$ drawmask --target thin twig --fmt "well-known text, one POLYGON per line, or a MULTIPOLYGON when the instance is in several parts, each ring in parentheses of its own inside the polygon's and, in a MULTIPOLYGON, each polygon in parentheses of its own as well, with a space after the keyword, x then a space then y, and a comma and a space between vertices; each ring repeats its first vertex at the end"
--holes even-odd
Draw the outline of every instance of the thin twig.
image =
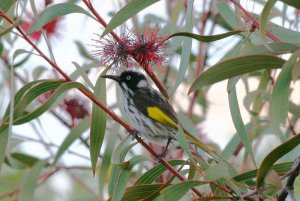
POLYGON ((277 201, 285 201, 288 195, 290 195, 290 199, 293 201, 297 201, 298 200, 293 198, 295 198, 294 193, 294 184, 295 180, 299 174, 300 172, 300 156, 298 156, 296 160, 295 160, 293 165, 291 169, 287 174, 288 175, 289 175, 286 183, 285 186, 279 194, 277 198, 277 201))
MULTIPOLYGON (((205 56, 205 51, 204 46, 205 48, 205 43, 199 42, 199 51, 197 59, 197 65, 195 74, 194 79, 197 79, 202 72, 203 71, 205 56)), ((208 20, 211 14, 212 9, 214 4, 214 0, 211 0, 210 2, 208 11, 203 10, 203 13, 201 17, 201 26, 199 31, 200 35, 204 35, 204 32, 207 24, 207 20, 208 20)), ((194 105, 196 102, 199 92, 197 89, 193 94, 192 98, 189 105, 188 114, 188 116, 191 120, 192 119, 192 115, 193 113, 194 105)), ((207 53, 207 50, 206 51, 207 53)))
MULTIPOLYGON (((99 101, 94 95, 87 91, 80 89, 81 93, 82 93, 97 105, 106 113, 110 116, 130 133, 133 134, 135 133, 134 129, 133 129, 126 123, 122 120, 113 112, 99 101)), ((171 172, 179 179, 182 181, 186 181, 186 178, 181 175, 178 171, 163 158, 159 157, 159 155, 146 143, 142 140, 139 136, 135 135, 135 139, 146 149, 153 155, 158 159, 160 159, 160 162, 171 172)), ((71 82, 73 81, 59 66, 51 61, 26 35, 19 26, 15 26, 18 31, 23 37, 40 55, 43 58, 54 68, 68 81, 71 82)), ((0 15, 10 23, 15 25, 15 22, 9 17, 6 14, 1 8, 0 10, 0 15)), ((200 198, 203 195, 200 191, 193 187, 192 189, 196 195, 197 194, 200 198)))
MULTIPOLYGON (((69 170, 72 169, 90 169, 90 168, 79 166, 72 166, 68 167, 62 166, 56 166, 54 170, 49 172, 44 173, 43 175, 39 176, 40 183, 38 184, 39 186, 45 182, 52 176, 60 170, 65 169, 69 170)), ((17 187, 17 188, 13 190, 8 192, 1 195, 0 194, 0 199, 4 199, 3 198, 12 196, 17 194, 21 191, 21 187, 17 187)))
MULTIPOLYGON (((50 109, 49 112, 54 116, 64 125, 70 129, 72 129, 73 125, 72 127, 70 124, 54 111, 55 110, 50 109)), ((15 71, 14 70, 14 75, 24 84, 26 84, 27 83, 24 78, 23 78, 15 71)), ((84 139, 83 138, 81 135, 79 138, 82 143, 88 148, 90 147, 87 141, 84 139)), ((37 100, 41 103, 42 101, 39 99, 37 100)), ((10 64, 8 63, 7 63, 8 65, 10 64)))
MULTIPOLYGON (((43 183, 49 178, 57 172, 60 168, 54 168, 56 169, 51 172, 48 172, 40 176, 39 178, 41 181, 42 182, 38 184, 41 185, 43 183)), ((13 190, 8 192, 1 195, 0 194, 0 199, 4 199, 3 198, 12 196, 17 194, 21 191, 21 187, 19 187, 13 190)))
MULTIPOLYGON (((164 86, 157 77, 154 73, 150 67, 151 66, 145 66, 144 69, 158 88, 162 94, 166 97, 168 97, 168 93, 164 86)), ((107 23, 104 20, 99 14, 93 6, 90 1, 91 0, 82 0, 94 15, 102 26, 105 27, 107 27, 107 23)), ((114 32, 112 30, 110 33, 115 40, 121 45, 123 43, 119 36, 114 32)), ((138 63, 138 60, 137 59, 133 57, 133 59, 135 59, 138 63)), ((143 66, 142 64, 141 66, 143 66)))
MULTIPOLYGON (((19 139, 23 139, 27 141, 37 142, 42 144, 46 146, 50 146, 54 147, 59 148, 60 146, 53 143, 42 142, 39 140, 25 136, 16 134, 15 134, 12 136, 19 139)), ((68 153, 72 154, 81 158, 83 158, 89 160, 90 160, 90 158, 86 156, 80 154, 76 152, 70 151, 72 150, 67 150, 68 153)))
MULTIPOLYGON (((241 10, 252 22, 255 27, 260 28, 260 24, 259 23, 247 10, 243 8, 239 2, 235 0, 230 0, 233 4, 241 10)), ((274 41, 277 42, 281 42, 281 40, 276 36, 271 33, 272 32, 266 31, 266 35, 274 41)))

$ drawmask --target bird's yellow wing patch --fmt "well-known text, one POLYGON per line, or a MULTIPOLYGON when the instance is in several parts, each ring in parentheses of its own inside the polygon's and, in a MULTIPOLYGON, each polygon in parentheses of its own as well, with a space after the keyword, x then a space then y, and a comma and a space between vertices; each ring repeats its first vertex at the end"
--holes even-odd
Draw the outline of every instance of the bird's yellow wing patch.
POLYGON ((164 125, 166 125, 172 127, 177 128, 177 125, 170 117, 157 107, 147 107, 147 112, 149 117, 164 125))

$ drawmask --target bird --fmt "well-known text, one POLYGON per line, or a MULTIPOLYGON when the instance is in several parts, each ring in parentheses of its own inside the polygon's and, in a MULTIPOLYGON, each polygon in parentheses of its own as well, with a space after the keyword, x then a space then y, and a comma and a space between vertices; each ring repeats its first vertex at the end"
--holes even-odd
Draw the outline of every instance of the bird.
POLYGON ((118 83, 122 91, 124 112, 135 131, 134 135, 138 135, 147 139, 157 144, 165 145, 165 147, 161 154, 158 155, 158 159, 164 157, 169 145, 172 141, 176 141, 176 135, 179 129, 182 129, 185 138, 191 143, 200 148, 210 155, 219 157, 215 150, 199 140, 183 128, 178 120, 176 113, 166 97, 152 87, 143 73, 129 69, 130 70, 125 70, 119 75, 103 75, 100 77, 110 79, 118 83))
MULTIPOLYGON (((166 97, 152 87, 144 74, 135 70, 124 70, 120 75, 103 75, 102 78, 108 78, 118 83, 122 91, 123 96, 123 109, 126 117, 131 125, 139 135, 157 144, 165 145, 163 152, 158 156, 163 158, 169 146, 172 141, 176 141, 176 135, 180 126, 176 113, 166 97)), ((207 148, 204 144, 184 130, 184 133, 186 137, 200 147, 207 150, 207 148)))

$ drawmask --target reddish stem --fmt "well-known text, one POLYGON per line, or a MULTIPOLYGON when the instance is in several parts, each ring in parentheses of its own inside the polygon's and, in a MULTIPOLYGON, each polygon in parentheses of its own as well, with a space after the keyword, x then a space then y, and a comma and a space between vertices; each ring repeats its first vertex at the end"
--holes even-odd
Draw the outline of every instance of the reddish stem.
POLYGON ((12 196, 20 192, 22 190, 20 188, 16 188, 15 190, 5 193, 1 195, 0 194, 0 199, 4 199, 3 198, 12 196))
MULTIPOLYGON (((146 66, 148 67, 143 68, 150 77, 158 88, 162 94, 168 97, 168 93, 164 86, 163 85, 153 72, 150 67, 146 66)), ((105 27, 107 27, 107 24, 99 14, 94 8, 92 4, 91 4, 89 0, 82 0, 94 15, 102 26, 105 27)), ((116 41, 120 44, 122 44, 122 41, 115 32, 111 31, 110 33, 116 41)), ((137 59, 133 57, 137 62, 139 61, 137 59)))
MULTIPOLYGON (((104 105, 92 94, 84 90, 80 89, 80 91, 97 105, 117 122, 126 129, 129 133, 133 134, 134 130, 127 124, 123 121, 113 112, 104 105)), ((138 136, 135 136, 135 139, 146 149, 153 155, 158 159, 159 158, 160 158, 160 162, 171 172, 178 178, 182 181, 186 181, 186 179, 172 166, 164 159, 159 157, 157 153, 147 144, 138 136)), ((68 81, 73 81, 68 75, 64 73, 58 65, 53 62, 35 45, 17 25, 16 28, 23 37, 40 55, 43 58, 54 68, 68 81)), ((6 19, 9 23, 14 24, 15 24, 13 20, 12 20, 4 13, 2 9, 0 9, 0 16, 1 16, 6 19)), ((195 194, 196 194, 201 197, 202 193, 195 188, 192 188, 195 194)))
MULTIPOLYGON (((48 172, 40 176, 39 179, 42 180, 40 184, 38 185, 40 185, 44 182, 50 177, 56 173, 56 172, 60 170, 60 169, 58 166, 56 169, 51 172, 48 172)), ((19 187, 17 188, 16 189, 9 192, 5 193, 1 195, 0 194, 0 199, 2 199, 6 197, 12 196, 20 192, 21 190, 21 188, 19 187)), ((1 9, 0 11, 1 13, 1 9)))
MULTIPOLYGON (((89 9, 94 15, 97 19, 100 24, 104 27, 107 27, 107 23, 104 20, 95 9, 91 3, 90 0, 82 0, 86 5, 89 9)), ((122 44, 122 41, 115 32, 111 31, 110 33, 116 41, 120 44, 122 44)))
MULTIPOLYGON (((246 10, 244 9, 238 1, 234 0, 229 0, 242 11, 252 22, 258 29, 260 26, 259 22, 246 10)), ((271 33, 272 32, 266 31, 266 35, 270 38, 276 42, 281 42, 281 40, 276 36, 271 33)))
MULTIPOLYGON (((195 74, 195 79, 199 77, 199 76, 203 70, 204 48, 204 43, 200 42, 199 45, 199 51, 197 59, 197 66, 195 74)), ((207 21, 211 14, 212 7, 214 2, 214 0, 211 0, 209 7, 209 10, 205 13, 202 15, 202 23, 199 31, 200 35, 203 35, 204 33, 207 21)), ((188 116, 191 120, 192 119, 193 109, 197 99, 199 92, 197 89, 193 94, 193 96, 190 103, 188 111, 188 116)))

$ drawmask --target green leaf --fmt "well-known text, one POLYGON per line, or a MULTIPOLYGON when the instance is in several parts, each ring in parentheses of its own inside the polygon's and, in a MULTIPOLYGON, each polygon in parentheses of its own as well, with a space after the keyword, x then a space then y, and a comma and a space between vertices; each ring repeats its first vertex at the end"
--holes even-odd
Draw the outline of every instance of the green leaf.
POLYGON ((209 201, 220 200, 224 200, 224 197, 217 197, 213 196, 211 197, 205 197, 197 198, 196 201, 209 201))
POLYGON ((117 142, 118 142, 116 139, 118 132, 119 134, 120 126, 116 125, 117 126, 113 126, 111 130, 107 133, 105 141, 107 146, 106 147, 102 157, 101 167, 100 168, 98 176, 99 188, 99 195, 102 195, 98 198, 101 200, 104 200, 105 196, 105 191, 107 184, 108 175, 110 174, 111 162, 113 151, 117 142))
POLYGON ((291 43, 297 44, 300 43, 300 36, 298 31, 294 31, 294 30, 283 27, 271 22, 268 23, 269 31, 282 40, 280 41, 291 43))
MULTIPOLYGON (((105 133, 106 125, 106 113, 94 103, 93 102, 92 111, 92 117, 90 133, 90 152, 92 168, 93 174, 95 174, 97 163, 100 152, 104 137, 105 133)), ((101 77, 101 76, 106 74, 108 67, 98 78, 95 86, 94 95, 102 104, 106 105, 106 80, 101 77)))
MULTIPOLYGON (((167 169, 164 165, 160 164, 158 164, 158 165, 154 167, 146 172, 136 181, 135 185, 148 184, 149 184, 155 181, 160 175, 164 173, 167 169)), ((185 161, 181 160, 172 160, 167 162, 173 166, 181 165, 185 163, 185 161)))
POLYGON ((0 170, 1 172, 3 162, 5 157, 7 144, 8 144, 9 136, 9 132, 8 127, 5 127, 4 129, 0 131, 0 170))
POLYGON ((41 66, 37 66, 37 68, 36 66, 32 72, 32 76, 34 80, 35 80, 39 79, 42 74, 49 69, 45 68, 47 67, 41 66))
MULTIPOLYGON (((267 87, 268 87, 270 82, 269 71, 268 73, 265 69, 261 76, 257 89, 263 91, 267 91, 267 87)), ((264 94, 259 95, 261 96, 257 96, 253 103, 252 112, 253 110, 254 115, 258 115, 262 108, 264 104, 264 94)))
POLYGON ((74 4, 70 3, 60 3, 56 4, 47 8, 41 12, 36 21, 33 23, 28 31, 29 34, 41 29, 44 25, 52 21, 58 17, 69 14, 74 13, 80 13, 88 16, 96 20, 97 21, 94 17, 82 8, 74 4))
POLYGON ((222 61, 211 67, 200 75, 194 82, 189 90, 189 93, 194 90, 199 89, 204 86, 212 84, 226 79, 247 73, 252 72, 263 69, 281 68, 285 61, 285 60, 274 56, 264 55, 251 55, 249 56, 243 56, 222 61))
POLYGON ((286 142, 280 145, 271 151, 263 160, 258 170, 257 176, 256 179, 256 185, 257 189, 259 189, 263 186, 265 177, 271 169, 274 163, 283 156, 288 153, 300 144, 300 135, 297 135, 295 136, 286 142))
POLYGON ((260 112, 258 111, 256 111, 251 108, 251 106, 253 106, 256 100, 258 100, 259 96, 260 98, 264 92, 263 90, 259 89, 252 91, 246 94, 246 96, 244 98, 243 103, 246 110, 247 108, 247 111, 251 114, 256 115, 260 112))
POLYGON ((267 25, 268 21, 268 17, 270 13, 271 10, 277 1, 278 0, 268 0, 265 5, 262 11, 260 19, 260 26, 259 30, 261 35, 261 37, 265 43, 267 43, 266 32, 267 25))
POLYGON ((24 164, 28 167, 31 167, 35 165, 39 160, 38 158, 25 154, 21 153, 13 153, 9 155, 11 156, 11 157, 24 164))
POLYGON ((130 18, 137 14, 139 12, 153 4, 159 1, 160 0, 147 0, 143 1, 139 0, 133 0, 127 4, 115 14, 107 25, 104 31, 101 36, 102 37, 103 37, 120 25, 122 24, 130 18))
POLYGON ((91 89, 95 90, 95 87, 94 86, 88 77, 88 75, 86 73, 81 67, 78 63, 74 62, 72 62, 81 76, 82 76, 83 79, 86 83, 91 89))
MULTIPOLYGON (((15 125, 19 125, 27 122, 38 117, 50 108, 55 102, 61 94, 68 90, 72 88, 76 88, 80 89, 87 90, 82 84, 74 82, 70 82, 64 83, 64 81, 58 80, 41 80, 39 81, 35 81, 26 85, 18 91, 18 92, 15 96, 14 105, 15 103, 13 118, 14 116, 12 123, 15 125), (50 90, 57 89, 47 101, 42 105, 33 111, 31 112, 25 112, 28 105, 36 99, 40 95, 50 90)), ((0 128, 0 133, 2 133, 0 137, 0 145, 1 150, 0 161, 0 168, 4 159, 5 149, 8 141, 8 137, 9 131, 8 133, 9 120, 8 122, 10 104, 7 109, 4 116, 4 120, 0 128)))
POLYGON ((289 112, 290 112, 295 115, 295 116, 299 118, 300 116, 300 106, 295 104, 292 102, 290 102, 289 105, 289 112))
POLYGON ((215 35, 206 36, 200 35, 195 34, 187 32, 178 32, 171 35, 168 37, 170 38, 178 36, 183 36, 195 39, 196 40, 204 42, 211 42, 223 39, 228 37, 245 31, 241 30, 235 30, 226 33, 215 35))
MULTIPOLYGON (((236 89, 235 85, 231 87, 232 88, 228 91, 229 95, 228 94, 229 101, 230 111, 233 123, 242 142, 247 152, 250 156, 255 166, 256 166, 256 164, 254 154, 252 149, 251 142, 248 135, 247 134, 245 126, 242 119, 241 115, 237 98, 236 89)), ((230 84, 230 79, 229 82, 230 84)))
POLYGON ((300 60, 299 60, 293 65, 292 72, 292 81, 295 82, 299 79, 297 78, 300 78, 300 60))
MULTIPOLYGON (((252 179, 256 177, 258 169, 253 169, 255 170, 248 171, 240 174, 234 177, 233 180, 240 182, 252 179)), ((291 168, 293 164, 293 162, 284 162, 286 163, 281 163, 273 165, 272 168, 273 169, 279 174, 284 174, 288 172, 291 168)))
MULTIPOLYGON (((44 80, 38 80, 30 82, 25 85, 20 89, 19 89, 15 95, 14 100, 14 105, 18 105, 20 101, 24 96, 24 94, 25 94, 33 87, 38 85, 49 81, 50 83, 53 82, 57 82, 57 80, 53 81, 54 80, 48 80, 42 79, 44 80)), ((4 116, 5 117, 7 117, 8 113, 7 109, 4 116)))
POLYGON ((231 166, 228 164, 222 163, 221 161, 221 163, 214 165, 211 166, 205 171, 204 176, 205 181, 215 181, 221 178, 231 178, 237 175, 237 171, 231 166))
POLYGON ((280 124, 284 122, 286 119, 287 114, 289 107, 289 103, 288 105, 289 99, 290 89, 290 85, 292 78, 291 71, 292 73, 292 68, 295 63, 300 56, 300 50, 296 51, 298 52, 293 53, 293 54, 290 58, 284 65, 279 75, 273 90, 270 103, 270 109, 271 125, 274 130, 277 134, 280 133, 280 124))
MULTIPOLYGON (((169 94, 171 94, 172 95, 176 90, 184 78, 188 67, 189 65, 190 56, 191 52, 192 40, 191 38, 184 38, 182 47, 180 60, 179 71, 177 74, 175 83, 171 90, 169 94)), ((193 28, 192 20, 193 0, 189 1, 188 0, 188 5, 185 18, 185 25, 184 29, 189 32, 191 32, 193 28)))
POLYGON ((170 200, 175 201, 180 200, 180 198, 184 196, 192 187, 196 186, 201 185, 201 182, 199 181, 184 181, 186 182, 177 183, 179 184, 172 185, 166 188, 162 191, 161 190, 161 195, 164 200, 170 200))
POLYGON ((300 9, 300 1, 296 0, 279 0, 286 4, 294 7, 298 9, 300 9))
POLYGON ((64 81, 50 80, 44 80, 44 81, 35 85, 31 88, 26 91, 18 102, 18 103, 15 104, 15 117, 13 118, 17 118, 19 117, 23 114, 30 103, 39 96, 44 93, 49 91, 57 89, 64 81))
MULTIPOLYGON (((60 85, 45 103, 33 111, 24 113, 21 115, 16 115, 16 117, 14 120, 14 125, 18 125, 23 124, 32 120, 38 117, 48 110, 58 99, 60 95, 61 95, 67 91, 74 88, 83 90, 88 91, 81 83, 75 82, 68 82, 66 83, 60 84, 60 85)), ((20 110, 23 111, 25 110, 24 106, 28 106, 28 104, 34 100, 34 98, 41 94, 41 92, 44 93, 44 91, 45 87, 43 88, 39 88, 41 91, 31 91, 33 96, 29 97, 28 100, 26 98, 29 96, 25 96, 23 100, 22 99, 18 105, 24 110, 20 110), (27 104, 23 104, 23 102, 29 103, 27 104), (30 102, 26 101, 30 100, 30 102)), ((16 106, 16 110, 18 111, 17 108, 16 106)), ((47 91, 49 91, 48 89, 47 87, 47 91)), ((60 83, 55 83, 58 84, 60 83)))
MULTIPOLYGON (((190 120, 184 115, 179 114, 178 117, 179 120, 181 124, 184 128, 184 136, 189 142, 194 143, 194 145, 198 147, 204 151, 208 154, 215 158, 220 158, 217 151, 205 143, 201 142, 198 138, 199 137, 199 133, 194 127, 193 122, 190 120)), ((202 168, 204 168, 203 166, 202 168)))
MULTIPOLYGON (((224 185, 230 187, 228 188, 232 189, 232 193, 233 191, 239 198, 239 200, 243 200, 242 194, 241 193, 243 190, 241 185, 240 185, 235 181, 231 179, 226 178, 222 178, 221 180, 224 185)), ((246 190, 245 188, 244 190, 246 190)))
POLYGON ((232 10, 230 6, 227 2, 219 1, 217 3, 217 7, 222 18, 223 19, 224 19, 227 24, 228 24, 226 28, 228 28, 228 25, 233 29, 239 25, 243 24, 240 18, 235 15, 232 10))
POLYGON ((123 195, 125 192, 127 184, 128 181, 132 172, 132 168, 137 164, 150 159, 144 156, 135 156, 130 159, 130 160, 126 162, 128 165, 128 166, 126 169, 126 171, 124 168, 118 167, 120 171, 117 178, 114 192, 113 192, 111 200, 114 201, 119 201, 122 199, 123 195))
POLYGON ((92 57, 89 52, 86 48, 84 44, 81 42, 77 40, 75 42, 74 40, 76 47, 77 45, 78 52, 79 50, 80 55, 86 59, 93 61, 95 61, 95 58, 92 57))
MULTIPOLYGON (((223 150, 221 154, 222 158, 225 160, 229 160, 232 155, 234 151, 237 147, 241 141, 239 136, 236 132, 223 150)), ((257 136, 262 133, 264 133, 268 128, 269 130, 269 124, 265 125, 265 121, 261 120, 256 121, 258 122, 251 122, 245 125, 246 133, 251 133, 251 129, 255 129, 256 135, 254 136, 257 136), (254 126, 256 125, 257 127, 255 128, 254 126)))
MULTIPOLYGON (((13 6, 16 1, 17 3, 17 0, 1 0, 0 9, 5 13, 7 13, 9 9, 13 6)), ((3 18, 1 15, 0 18, 0 22, 1 22, 3 18)))
POLYGON ((12 110, 10 109, 13 107, 19 102, 21 98, 24 94, 29 89, 36 84, 42 82, 42 81, 38 80, 40 81, 35 81, 27 84, 20 89, 16 94, 14 98, 14 102, 11 102, 7 107, 6 111, 5 111, 2 124, 0 128, 0 171, 5 157, 7 144, 8 144, 9 134, 9 129, 8 125, 4 125, 4 121, 8 121, 10 114, 12 110))
POLYGON ((13 68, 15 68, 19 67, 27 61, 31 56, 32 55, 41 56, 32 52, 34 51, 28 51, 23 49, 19 49, 15 51, 13 55, 14 61, 12 65, 13 65, 13 68), (16 63, 15 62, 16 57, 17 57, 22 54, 26 54, 24 53, 28 54, 22 59, 20 59, 22 60, 16 63))
POLYGON ((116 186, 119 175, 122 169, 117 165, 120 163, 124 161, 126 155, 131 148, 137 144, 138 143, 133 143, 127 146, 126 145, 126 139, 123 139, 117 146, 113 153, 111 160, 113 164, 110 174, 110 177, 108 189, 108 193, 110 197, 112 196, 115 190, 115 186, 116 186))
POLYGON ((122 201, 135 200, 140 200, 145 198, 149 195, 157 191, 163 185, 161 184, 146 184, 142 185, 135 185, 131 187, 128 187, 125 192, 122 198, 122 201))
MULTIPOLYGON (((27 106, 32 100, 48 90, 54 89, 58 87, 64 81, 52 80, 38 80, 29 83, 22 87, 16 94, 14 98, 14 103, 13 103, 15 110, 15 114, 14 115, 15 117, 23 113, 27 106), (35 89, 43 89, 42 91, 38 90, 40 92, 37 94, 34 93, 38 91, 35 89), (22 100, 22 104, 19 104, 21 100, 22 100)), ((0 133, 2 127, 5 126, 4 123, 6 124, 8 123, 9 109, 10 108, 12 103, 10 103, 7 108, 3 118, 3 122, 0 129, 0 133)))
MULTIPOLYGON (((5 112, 3 120, 7 120, 8 118, 8 125, 1 125, 0 132, 1 136, 0 137, 0 147, 1 145, 0 152, 0 170, 1 172, 3 162, 5 158, 6 150, 6 148, 8 144, 9 135, 12 133, 12 129, 14 114, 14 101, 12 101, 7 108, 6 112, 5 112)), ((13 65, 11 65, 9 69, 10 70, 9 77, 10 78, 9 89, 11 93, 10 94, 10 99, 13 100, 15 91, 15 85, 14 72, 13 65)), ((15 58, 16 57, 13 57, 13 62, 15 58)))
MULTIPOLYGON (((229 160, 233 153, 236 148, 240 142, 240 136, 236 133, 235 133, 228 143, 227 143, 225 148, 222 150, 221 155, 224 160, 229 160)), ((245 125, 247 131, 247 124, 246 126, 245 125)))
POLYGON ((74 141, 80 137, 82 133, 88 129, 90 125, 90 118, 86 118, 82 120, 77 124, 77 125, 70 130, 70 132, 59 147, 59 148, 55 156, 53 163, 54 166, 60 158, 64 153, 72 144, 74 141))
POLYGON ((112 157, 112 161, 115 163, 112 168, 111 173, 109 185, 109 194, 111 198, 112 201, 117 201, 121 200, 126 188, 128 180, 130 177, 132 170, 132 169, 135 165, 147 160, 149 160, 147 157, 143 156, 136 156, 132 157, 129 161, 124 161, 127 154, 130 149, 138 143, 133 143, 127 146, 124 139, 120 144, 119 144, 114 152, 112 157))
POLYGON ((300 47, 295 44, 287 43, 281 42, 283 43, 268 43, 268 46, 271 48, 268 48, 263 45, 259 45, 254 48, 244 51, 243 54, 248 55, 259 54, 276 55, 288 53, 291 53, 297 51, 299 48, 300 47))
POLYGON ((179 128, 177 133, 176 133, 175 137, 180 146, 189 157, 189 158, 193 164, 195 161, 193 159, 193 155, 190 149, 187 139, 185 138, 184 131, 181 129, 183 128, 179 128))
POLYGON ((22 185, 21 191, 19 196, 19 200, 22 201, 30 201, 34 200, 34 191, 36 187, 38 178, 40 174, 40 173, 47 162, 46 160, 42 160, 38 162, 32 167, 32 169, 26 176, 24 180, 23 187, 22 185))

